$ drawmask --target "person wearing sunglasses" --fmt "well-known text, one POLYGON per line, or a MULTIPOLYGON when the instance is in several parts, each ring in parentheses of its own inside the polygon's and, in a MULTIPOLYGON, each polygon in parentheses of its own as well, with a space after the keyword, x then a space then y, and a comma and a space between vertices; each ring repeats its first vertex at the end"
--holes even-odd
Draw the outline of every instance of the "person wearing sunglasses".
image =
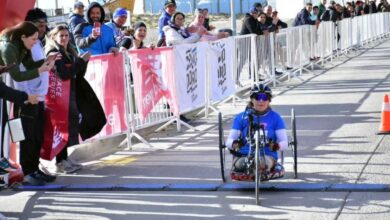
MULTIPOLYGON (((278 151, 282 151, 288 147, 288 143, 285 123, 279 114, 270 107, 272 96, 272 92, 270 88, 263 84, 259 84, 252 87, 250 91, 250 100, 245 110, 237 115, 234 119, 231 131, 226 142, 226 145, 234 157, 232 171, 235 172, 244 172, 246 168, 244 162, 250 150, 250 145, 247 141, 249 127, 256 128, 264 127, 266 141, 265 152, 265 158, 266 166, 261 168, 268 172, 272 171, 275 169, 283 169, 283 167, 277 163, 278 157, 278 151)), ((254 133, 252 128, 251 134, 254 133)))

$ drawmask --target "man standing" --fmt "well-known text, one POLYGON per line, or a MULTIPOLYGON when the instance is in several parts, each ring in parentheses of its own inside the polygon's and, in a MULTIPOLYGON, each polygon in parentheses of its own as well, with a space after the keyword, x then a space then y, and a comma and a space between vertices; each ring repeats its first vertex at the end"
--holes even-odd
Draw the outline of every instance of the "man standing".
POLYGON ((75 44, 75 42, 74 37, 72 33, 73 33, 77 25, 86 21, 84 18, 84 5, 82 2, 78 1, 74 4, 73 13, 70 13, 69 18, 69 31, 71 34, 71 41, 74 46, 75 44))
POLYGON ((322 0, 318 6, 319 11, 317 17, 320 18, 321 18, 322 14, 326 11, 326 8, 327 0, 322 0))
POLYGON ((166 46, 165 37, 165 35, 163 29, 164 26, 168 25, 168 21, 170 20, 172 15, 176 12, 176 4, 175 0, 166 0, 164 6, 164 10, 159 19, 158 26, 159 33, 157 47, 159 47, 166 46))
POLYGON ((92 55, 96 55, 101 54, 113 52, 115 55, 118 54, 118 49, 116 46, 114 35, 112 29, 103 23, 105 18, 105 13, 103 8, 100 4, 96 2, 92 2, 89 6, 87 13, 87 22, 82 23, 76 26, 76 28, 74 32, 74 36, 77 48, 81 54, 90 51, 92 55))
POLYGON ((310 13, 312 10, 312 4, 310 3, 306 3, 305 9, 304 7, 300 12, 299 12, 294 20, 293 25, 294 26, 308 25, 312 25, 317 24, 315 23, 319 21, 314 21, 310 20, 310 13))
POLYGON ((120 42, 124 36, 124 34, 122 31, 122 29, 126 22, 127 18, 127 10, 123 8, 117 8, 114 12, 112 21, 106 23, 106 25, 110 27, 112 29, 116 42, 116 43, 118 46, 120 42))
POLYGON ((249 12, 244 16, 243 22, 240 34, 241 35, 253 34, 260 35, 262 34, 261 30, 258 27, 258 20, 257 22, 258 13, 257 9, 254 7, 252 7, 249 12))

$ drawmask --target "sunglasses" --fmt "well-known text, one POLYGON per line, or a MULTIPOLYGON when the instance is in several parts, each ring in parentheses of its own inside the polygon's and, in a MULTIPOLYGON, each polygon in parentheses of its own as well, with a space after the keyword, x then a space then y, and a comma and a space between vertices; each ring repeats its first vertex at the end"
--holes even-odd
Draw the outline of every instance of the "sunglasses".
POLYGON ((258 101, 269 101, 269 96, 267 94, 263 93, 258 93, 254 95, 253 98, 258 101))

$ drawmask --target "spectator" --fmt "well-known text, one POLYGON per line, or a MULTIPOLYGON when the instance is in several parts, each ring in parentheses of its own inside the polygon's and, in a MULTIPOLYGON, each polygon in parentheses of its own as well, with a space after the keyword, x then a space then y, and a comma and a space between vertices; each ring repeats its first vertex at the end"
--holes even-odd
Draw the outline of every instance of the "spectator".
POLYGON ((78 24, 86 22, 86 21, 84 18, 84 4, 80 1, 76 1, 78 2, 75 2, 72 13, 70 13, 69 18, 69 29, 71 36, 71 43, 74 45, 76 45, 73 33, 75 29, 78 24))
POLYGON ((194 43, 200 40, 201 36, 205 33, 205 29, 200 29, 196 32, 192 34, 189 32, 187 28, 184 28, 185 16, 184 14, 180 12, 176 12, 176 13, 172 15, 171 20, 167 23, 169 24, 163 28, 166 38, 166 42, 168 46, 176 45, 180 44, 189 43, 194 43))
MULTIPOLYGON (((89 90, 77 91, 81 87, 76 87, 77 81, 84 77, 88 61, 91 55, 88 51, 80 56, 79 57, 76 50, 70 42, 70 33, 67 27, 62 25, 58 25, 52 30, 49 35, 48 45, 46 47, 46 54, 55 53, 61 54, 61 59, 56 60, 55 65, 55 73, 61 80, 65 81, 70 80, 70 88, 69 97, 65 97, 69 99, 68 118, 68 143, 56 157, 56 173, 72 173, 82 168, 82 165, 68 158, 68 147, 79 144, 79 122, 80 120, 79 115, 80 113, 77 102, 80 101, 78 94, 93 94, 90 96, 94 96, 93 90, 89 90)), ((81 118, 86 117, 83 113, 81 118)), ((89 111, 93 111, 96 109, 92 109, 89 111)))
POLYGON ((355 11, 355 15, 358 16, 363 15, 365 14, 363 6, 363 2, 359 0, 357 2, 356 0, 355 6, 356 4, 355 11))
POLYGON ((272 14, 273 10, 272 6, 269 5, 265 7, 266 21, 266 22, 268 25, 272 25, 273 20, 272 18, 272 14))
POLYGON ((347 2, 343 12, 343 18, 347 18, 354 17, 355 15, 355 10, 353 5, 351 4, 353 3, 347 2))
POLYGON ((277 12, 276 10, 272 12, 272 20, 273 18, 272 24, 274 24, 275 25, 277 29, 281 29, 286 28, 288 27, 287 23, 284 22, 279 19, 278 14, 278 10, 277 12))
POLYGON ((270 26, 267 22, 267 15, 265 13, 261 12, 260 11, 258 18, 257 17, 258 23, 258 27, 261 32, 262 35, 267 35, 271 32, 274 32, 276 29, 275 25, 271 23, 271 25, 270 26))
POLYGON ((40 42, 42 47, 45 45, 45 38, 48 31, 47 20, 47 16, 45 12, 43 12, 40 8, 36 8, 28 11, 26 16, 25 21, 30 21, 34 23, 38 28, 38 38, 40 42))
POLYGON ((243 19, 243 22, 240 34, 242 35, 253 34, 259 35, 262 34, 260 30, 258 28, 258 20, 257 22, 258 13, 259 13, 255 7, 252 7, 249 12, 250 13, 246 13, 243 19))
MULTIPOLYGON (((38 28, 33 22, 25 21, 11 28, 5 30, 1 33, 1 37, 4 42, 0 47, 0 65, 8 65, 15 64, 19 67, 8 70, 10 75, 15 82, 20 82, 19 87, 25 88, 24 92, 28 94, 36 94, 29 91, 39 91, 39 95, 44 95, 47 91, 47 87, 41 87, 41 85, 37 85, 31 81, 26 83, 22 81, 38 78, 42 75, 47 76, 47 72, 54 66, 54 57, 50 56, 46 60, 34 61, 31 54, 31 50, 38 40, 38 28)), ((41 96, 38 105, 24 105, 14 104, 14 115, 21 118, 26 139, 20 142, 20 163, 25 176, 23 183, 33 185, 43 185, 47 182, 55 180, 50 176, 44 176, 39 170, 39 163, 40 151, 43 139, 44 114, 44 104, 41 96)), ((47 82, 43 81, 41 83, 47 85, 47 82)))
POLYGON ((377 13, 377 8, 375 2, 376 1, 370 0, 368 3, 364 4, 363 8, 364 12, 364 14, 370 14, 377 13))
POLYGON ((323 21, 330 21, 334 22, 338 21, 342 19, 342 9, 341 5, 337 3, 338 4, 334 4, 334 6, 329 6, 329 7, 322 16, 321 19, 323 21))
POLYGON ((388 0, 381 0, 380 3, 379 2, 377 9, 378 7, 378 12, 388 12, 390 11, 390 7, 387 1, 388 0))
POLYGON ((225 32, 220 32, 216 35, 213 34, 208 31, 207 30, 204 26, 204 20, 205 18, 202 9, 197 9, 195 13, 195 17, 193 22, 188 26, 188 29, 190 33, 195 33, 199 31, 205 32, 204 33, 200 40, 203 41, 210 41, 217 40, 223 38, 225 38, 229 36, 229 33, 225 32))
MULTIPOLYGON (((147 35, 147 28, 144 22, 138 22, 133 25, 134 30, 134 34, 130 37, 125 38, 120 46, 125 48, 128 49, 142 49, 147 47, 144 45, 144 41, 147 35)), ((148 48, 154 48, 154 45, 152 44, 148 46, 150 47, 148 48)))
POLYGON ((314 6, 312 12, 310 16, 310 19, 313 21, 315 21, 319 19, 318 15, 319 13, 319 8, 318 6, 314 6))
POLYGON ((119 45, 120 41, 123 39, 124 35, 123 31, 122 33, 122 29, 123 29, 127 19, 127 10, 123 8, 117 8, 114 12, 112 21, 106 23, 106 25, 110 27, 112 29, 115 39, 117 45, 119 45))
POLYGON ((321 18, 322 14, 326 11, 326 8, 327 0, 322 0, 318 6, 319 10, 318 15, 317 14, 318 18, 321 18))
POLYGON ((105 18, 105 13, 103 8, 100 4, 96 2, 92 2, 89 6, 87 13, 87 22, 82 23, 77 26, 73 34, 74 34, 76 45, 80 53, 82 54, 88 51, 93 55, 103 54, 106 53, 113 52, 115 56, 118 52, 118 48, 116 48, 116 44, 114 36, 112 29, 103 23, 105 18))
POLYGON ((263 8, 261 3, 257 2, 253 4, 253 6, 257 11, 257 12, 261 13, 259 12, 263 12, 263 8))
MULTIPOLYGON (((0 80, 0 98, 12 102, 22 105, 26 103, 35 104, 39 103, 38 95, 29 95, 26 93, 22 91, 17 90, 7 86, 7 85, 0 80)), ((17 68, 16 65, 11 65, 9 66, 0 66, 0 74, 6 72, 12 68, 17 68)))
POLYGON ((314 21, 310 20, 310 13, 312 10, 312 4, 310 3, 306 3, 305 9, 304 7, 300 12, 299 12, 294 20, 293 25, 294 26, 308 25, 312 25, 316 24, 316 21, 314 21))
POLYGON ((211 31, 215 29, 215 26, 211 25, 210 24, 209 13, 208 8, 204 8, 202 11, 203 14, 205 18, 204 25, 205 28, 209 31, 211 31))
POLYGON ((162 47, 167 45, 165 37, 165 33, 163 29, 166 25, 167 26, 172 16, 176 11, 176 4, 175 0, 166 0, 164 6, 164 10, 159 19, 158 26, 159 33, 157 47, 162 47))

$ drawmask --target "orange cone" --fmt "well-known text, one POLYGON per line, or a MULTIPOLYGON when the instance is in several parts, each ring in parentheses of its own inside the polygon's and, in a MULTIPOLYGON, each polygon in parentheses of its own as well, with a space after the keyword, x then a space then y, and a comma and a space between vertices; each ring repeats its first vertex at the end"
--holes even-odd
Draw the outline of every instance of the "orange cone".
POLYGON ((381 123, 379 130, 377 134, 390 134, 390 107, 389 98, 387 94, 384 97, 384 102, 382 106, 381 123))

